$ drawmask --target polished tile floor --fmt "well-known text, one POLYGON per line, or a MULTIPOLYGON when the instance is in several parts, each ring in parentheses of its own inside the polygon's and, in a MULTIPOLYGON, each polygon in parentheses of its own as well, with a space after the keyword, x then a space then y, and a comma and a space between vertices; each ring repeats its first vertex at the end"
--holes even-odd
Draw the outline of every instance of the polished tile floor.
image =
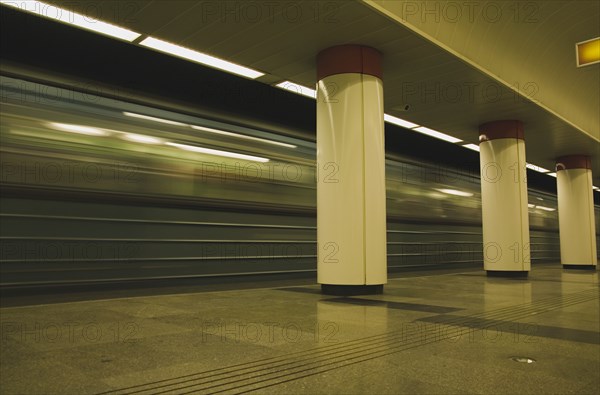
POLYGON ((558 265, 535 265, 528 279, 487 278, 482 270, 401 274, 390 279, 383 295, 340 297, 321 295, 318 286, 304 282, 277 287, 121 298, 0 308, 1 331, 0 394, 61 394, 128 393, 145 394, 170 393, 351 394, 598 394, 600 387, 600 340, 598 271, 565 271, 558 265))

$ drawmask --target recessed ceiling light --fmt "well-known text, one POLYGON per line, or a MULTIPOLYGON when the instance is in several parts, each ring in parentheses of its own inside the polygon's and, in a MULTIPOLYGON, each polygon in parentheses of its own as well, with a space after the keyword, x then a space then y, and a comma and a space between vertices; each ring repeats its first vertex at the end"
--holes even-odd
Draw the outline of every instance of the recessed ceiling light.
POLYGON ((549 173, 550 171, 550 170, 543 168, 539 166, 527 163, 526 166, 526 168, 542 173, 549 173))
POLYGON ((175 121, 144 115, 135 113, 127 112, 123 112, 124 115, 131 117, 143 119, 152 121, 157 122, 174 125, 181 126, 187 126, 187 124, 175 121))
POLYGON ((151 48, 166 53, 180 57, 208 66, 249 78, 254 79, 264 75, 264 73, 218 58, 210 55, 174 44, 152 37, 148 37, 140 42, 140 45, 151 48))
POLYGON ((167 141, 166 145, 174 147, 188 151, 206 154, 210 155, 214 155, 233 158, 246 160, 260 162, 268 162, 270 159, 255 156, 242 154, 219 150, 183 144, 168 142, 167 141))
POLYGON ((284 143, 270 140, 236 133, 221 130, 212 128, 194 125, 191 125, 191 128, 207 132, 239 138, 244 139, 258 141, 265 143, 291 148, 297 148, 297 146, 292 144, 284 143))
POLYGON ((69 10, 37 1, 0 0, 0 3, 9 6, 50 19, 89 30, 116 38, 131 42, 138 38, 141 34, 135 32, 121 27, 97 20, 89 16, 79 14, 69 10))
POLYGON ((297 94, 309 97, 316 99, 316 90, 294 83, 290 81, 283 81, 275 86, 284 89, 297 94))
POLYGON ((411 129, 419 126, 420 125, 402 119, 397 117, 386 114, 384 114, 384 121, 390 123, 406 128, 411 129))
POLYGON ((439 139, 453 143, 461 142, 463 140, 448 135, 438 131, 425 127, 424 128, 423 126, 412 129, 413 130, 439 139))
POLYGON ((109 134, 106 130, 101 129, 82 125, 70 124, 50 122, 52 123, 47 124, 54 129, 68 132, 88 135, 97 136, 105 136, 109 134))
POLYGON ((478 145, 472 144, 466 144, 461 146, 479 152, 480 150, 478 145))

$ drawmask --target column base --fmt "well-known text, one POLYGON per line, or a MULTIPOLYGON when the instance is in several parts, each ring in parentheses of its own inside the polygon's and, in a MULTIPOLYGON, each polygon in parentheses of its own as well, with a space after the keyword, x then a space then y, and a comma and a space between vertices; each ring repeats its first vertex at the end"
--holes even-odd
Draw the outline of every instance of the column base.
POLYGON ((377 285, 343 285, 321 284, 321 292, 326 295, 345 296, 368 295, 379 294, 383 294, 383 284, 377 285))
POLYGON ((562 265, 563 269, 585 270, 590 270, 595 271, 596 269, 596 265, 572 264, 563 265, 565 264, 562 265))
POLYGON ((529 271, 505 271, 487 270, 487 276, 490 277, 502 277, 521 278, 527 278, 529 271))

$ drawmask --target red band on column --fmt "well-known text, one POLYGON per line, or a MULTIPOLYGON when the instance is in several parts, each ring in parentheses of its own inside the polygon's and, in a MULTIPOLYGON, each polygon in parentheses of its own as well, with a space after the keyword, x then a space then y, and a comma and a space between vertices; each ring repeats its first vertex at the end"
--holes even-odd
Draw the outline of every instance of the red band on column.
POLYGON ((352 45, 350 44, 331 47, 319 52, 317 56, 317 81, 321 80, 327 76, 345 73, 357 73, 371 75, 382 79, 382 54, 373 48, 359 45, 352 45))
POLYGON ((499 121, 495 121, 482 124, 479 128, 479 142, 505 138, 512 138, 524 140, 524 135, 523 122, 516 120, 501 120, 499 121))
POLYGON ((591 161, 590 157, 583 155, 568 155, 557 158, 556 163, 556 171, 571 169, 591 169, 591 161))

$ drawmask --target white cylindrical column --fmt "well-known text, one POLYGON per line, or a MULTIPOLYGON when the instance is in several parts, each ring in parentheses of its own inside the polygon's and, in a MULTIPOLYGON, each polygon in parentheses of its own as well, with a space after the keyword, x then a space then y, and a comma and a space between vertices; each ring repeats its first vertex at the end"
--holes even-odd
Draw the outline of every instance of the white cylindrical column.
POLYGON ((356 45, 344 45, 329 48, 319 53, 317 59, 317 207, 318 279, 324 293, 338 294, 380 293, 387 281, 385 159, 382 72, 382 54, 372 48, 356 45))
POLYGON ((489 275, 515 276, 527 276, 530 268, 529 228, 524 134, 522 122, 512 120, 488 122, 480 126, 480 145, 481 187, 484 261, 484 268, 489 275))
POLYGON ((561 262, 564 268, 574 268, 595 269, 597 265, 596 235, 593 198, 591 162, 589 157, 581 155, 571 155, 558 158, 556 164, 558 208, 560 239, 561 262))

